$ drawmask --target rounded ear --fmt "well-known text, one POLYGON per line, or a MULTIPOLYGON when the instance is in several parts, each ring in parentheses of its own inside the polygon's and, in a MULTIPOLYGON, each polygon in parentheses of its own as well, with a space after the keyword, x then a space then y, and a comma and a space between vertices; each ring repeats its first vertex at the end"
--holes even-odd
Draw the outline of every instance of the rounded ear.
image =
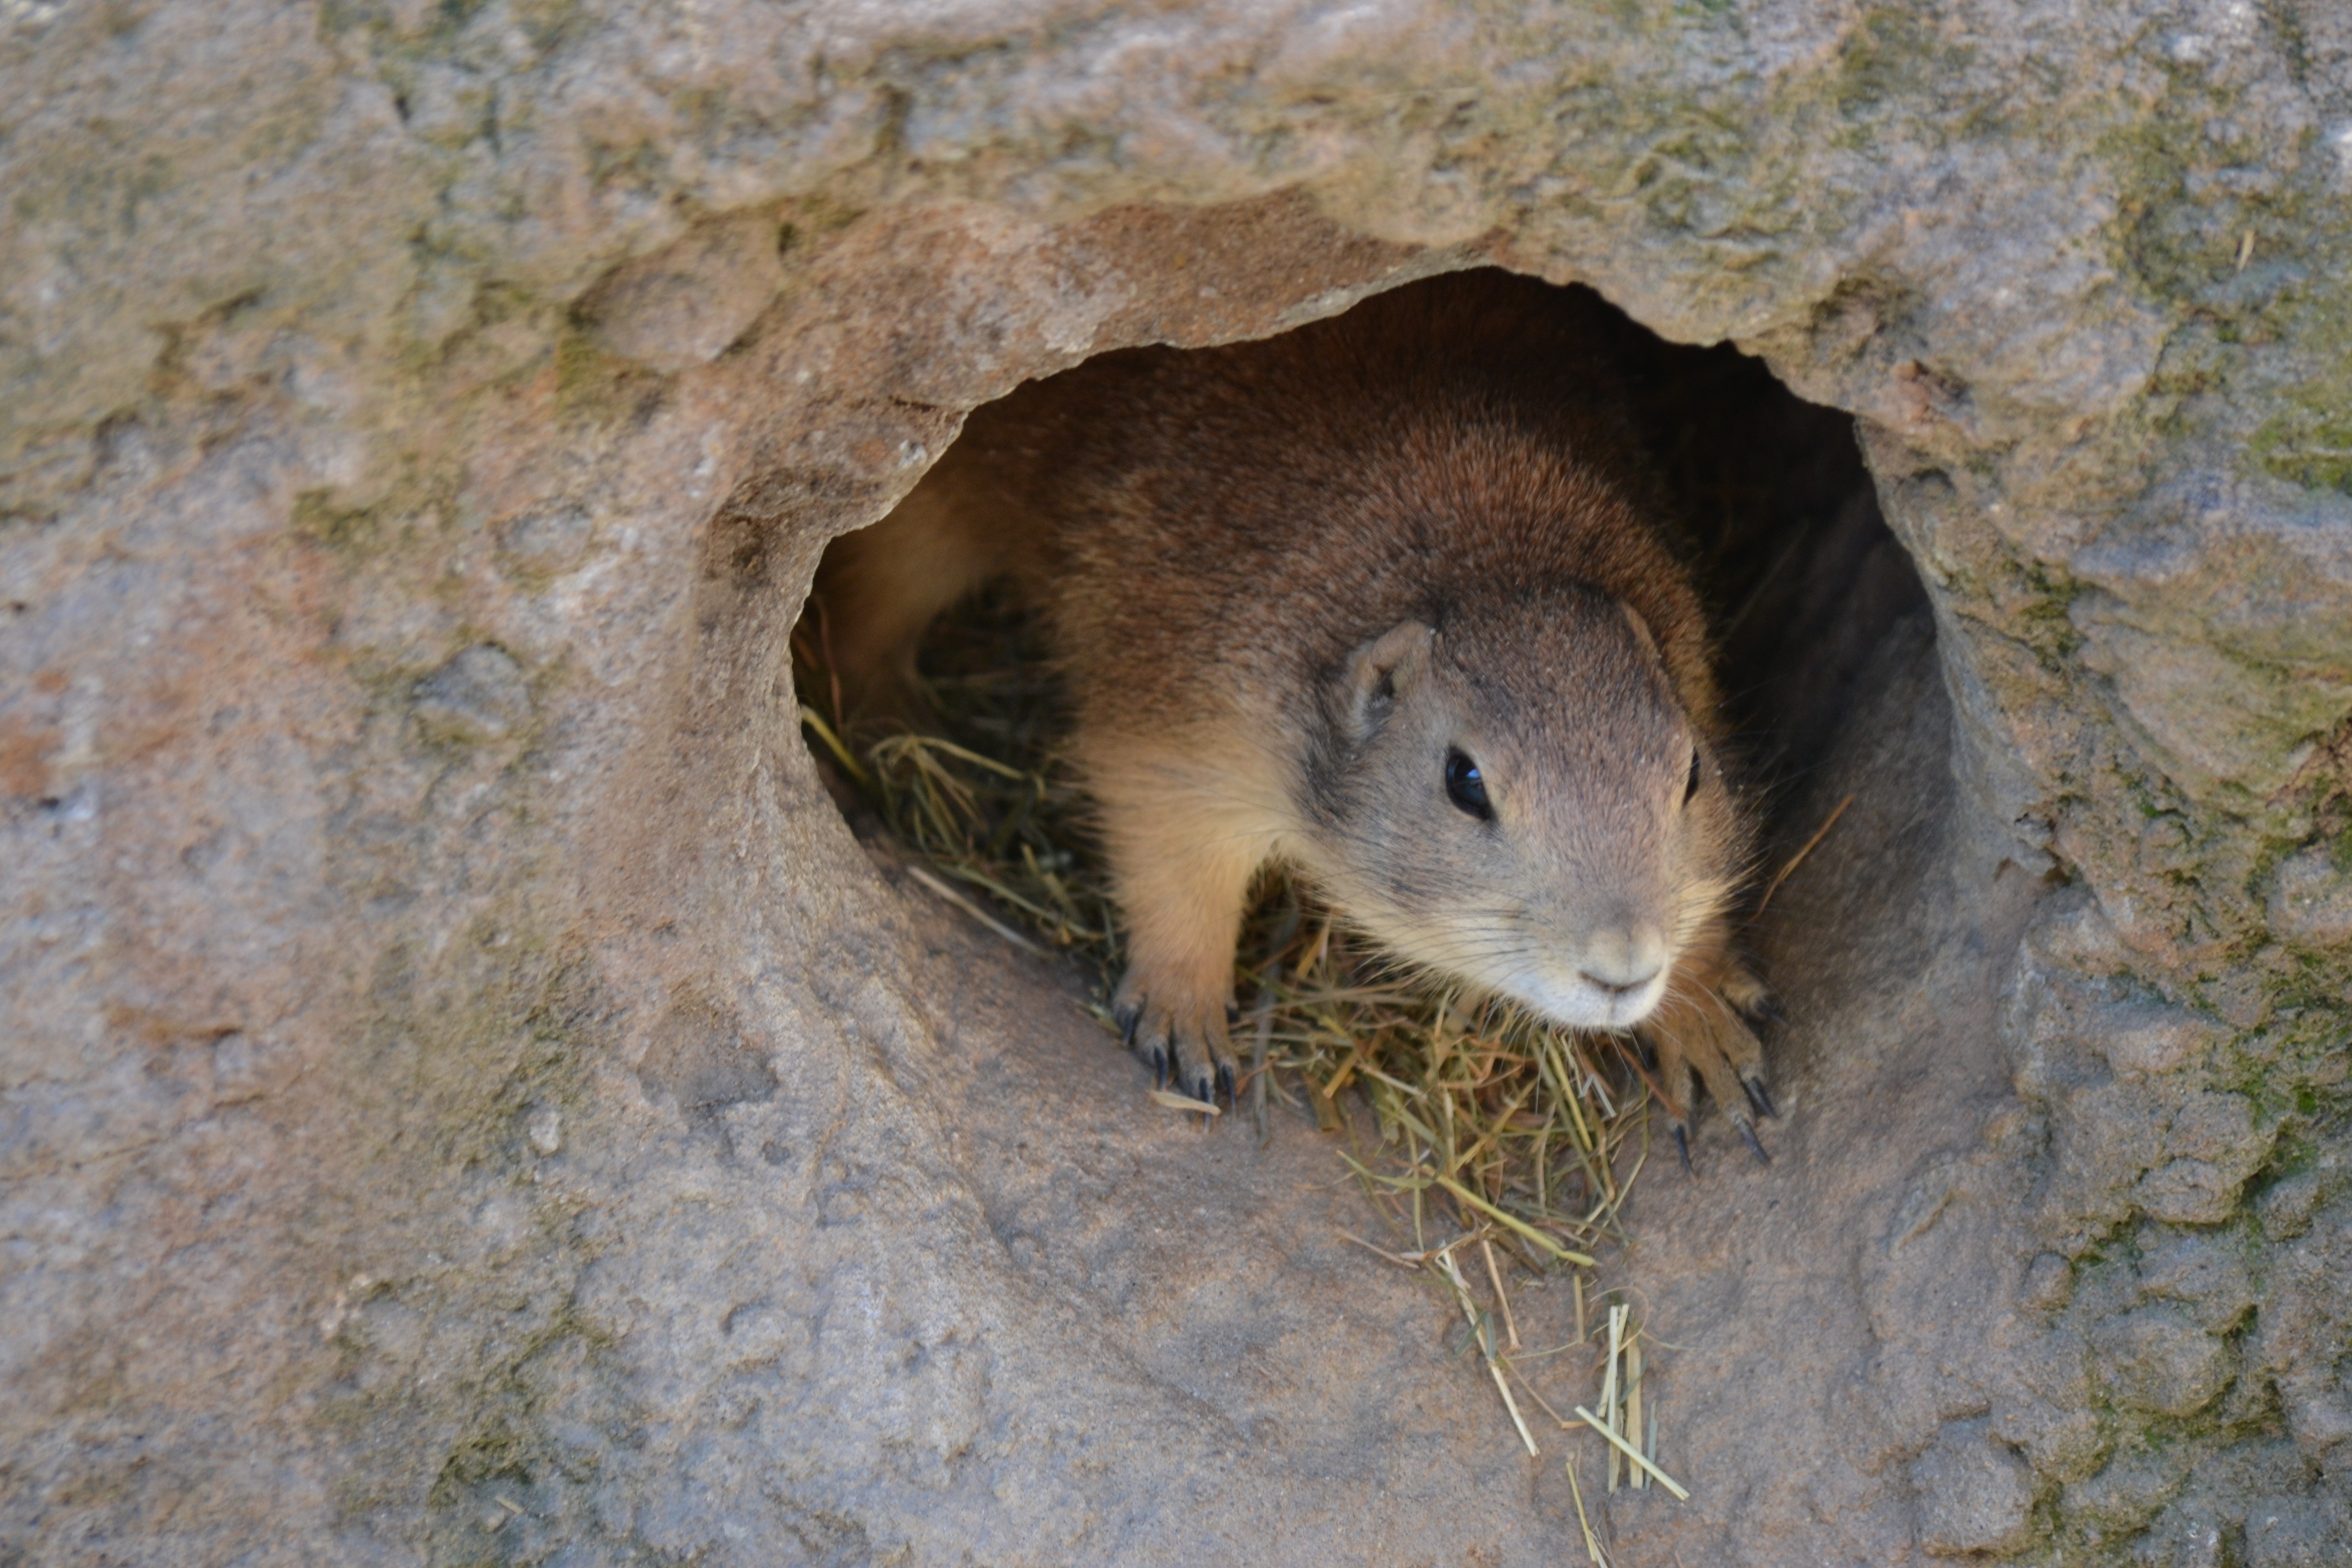
POLYGON ((1645 620, 1629 601, 1619 600, 1619 605, 1641 646, 1653 657, 1664 662, 1663 653, 1645 620))
POLYGON ((1377 731, 1399 699, 1423 673, 1434 633, 1427 625, 1409 618, 1356 650, 1349 658, 1341 687, 1342 702, 1352 736, 1360 742, 1377 731))

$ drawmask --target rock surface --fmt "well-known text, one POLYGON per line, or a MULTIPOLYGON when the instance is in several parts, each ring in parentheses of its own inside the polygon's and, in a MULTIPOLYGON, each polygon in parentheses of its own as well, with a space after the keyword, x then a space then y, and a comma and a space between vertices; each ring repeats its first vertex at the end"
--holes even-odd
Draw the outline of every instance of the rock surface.
MULTIPOLYGON (((1103 348, 1270 333, 1413 276, 1484 262, 1593 285, 1665 337, 1745 345, 1803 395, 1849 411, 1931 613, 1852 635, 1823 770, 1793 793, 1792 821, 1854 792, 1853 816, 1786 886, 1759 942, 1793 1016, 1773 1050, 1790 1103, 1767 1172, 1713 1129, 1696 1183, 1647 1176, 1624 1278, 1652 1303, 1664 1447, 1696 1494, 1621 1493, 1599 1505, 1621 1562, 1901 1563, 1948 1550, 2150 1564, 2340 1562, 2352 1458, 2352 1172, 2345 1138, 2352 749, 2352 14, 2333 0, 1434 5, 986 4, 619 6, 591 0, 163 5, 10 0, 0 27, 0 1552, 29 1562, 1560 1562, 1577 1549, 1558 1435, 1528 1461, 1444 1346, 1445 1303, 1339 1236, 1371 1224, 1308 1126, 1281 1122, 1265 1151, 1158 1119, 1055 973, 1004 953, 866 856, 822 794, 790 712, 784 642, 824 539, 881 515, 985 398, 1103 348)), ((1560 1289, 1528 1289, 1522 1329, 1561 1332, 1560 1289)))

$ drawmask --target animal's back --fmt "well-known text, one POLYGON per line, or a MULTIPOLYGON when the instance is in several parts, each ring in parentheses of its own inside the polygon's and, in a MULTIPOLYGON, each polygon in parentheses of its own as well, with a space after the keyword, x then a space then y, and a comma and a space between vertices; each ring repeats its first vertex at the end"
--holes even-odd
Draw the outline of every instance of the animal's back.
POLYGON ((1714 729, 1716 706, 1698 601, 1655 526, 1655 489, 1617 408, 1603 325, 1591 298, 1510 277, 1411 285, 1277 338, 1202 351, 1144 350, 1105 355, 981 411, 957 449, 1034 532, 1019 547, 1033 596, 1050 609, 1083 706, 1168 715, 1199 713, 1230 675, 1234 693, 1297 694, 1368 636, 1415 613, 1437 626, 1459 607, 1539 583, 1588 582, 1634 605, 1659 640, 1684 699, 1714 729))

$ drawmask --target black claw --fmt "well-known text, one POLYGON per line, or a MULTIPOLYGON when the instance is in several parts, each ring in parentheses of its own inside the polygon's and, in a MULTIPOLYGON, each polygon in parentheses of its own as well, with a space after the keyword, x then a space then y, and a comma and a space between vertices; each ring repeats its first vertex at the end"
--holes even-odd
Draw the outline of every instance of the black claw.
POLYGON ((1139 1007, 1129 1006, 1117 1009, 1115 1018, 1128 1049, 1133 1049, 1141 1016, 1139 1007))
POLYGON ((1153 1068, 1155 1089, 1163 1089, 1167 1087, 1170 1078, 1170 1066, 1167 1053, 1164 1047, 1156 1044, 1151 1047, 1150 1061, 1153 1068))
POLYGON ((1759 1114, 1768 1118, 1778 1119, 1779 1112, 1760 1075, 1742 1078, 1742 1084, 1750 1104, 1759 1114))
POLYGON ((1671 1123, 1672 1135, 1683 1167, 1686 1173, 1695 1173, 1689 1152, 1686 1128, 1680 1121, 1671 1123))
POLYGON ((1229 1109, 1237 1109, 1237 1092, 1236 1079, 1234 1068, 1228 1064, 1219 1064, 1215 1072, 1216 1089, 1229 1109))
POLYGON ((1779 1026, 1786 1025, 1787 1016, 1777 998, 1768 993, 1742 1010, 1749 1018, 1779 1026))
POLYGON ((1750 1122, 1745 1117, 1734 1117, 1734 1122, 1745 1142, 1759 1163, 1768 1165, 1771 1163, 1770 1156, 1759 1141, 1750 1122))

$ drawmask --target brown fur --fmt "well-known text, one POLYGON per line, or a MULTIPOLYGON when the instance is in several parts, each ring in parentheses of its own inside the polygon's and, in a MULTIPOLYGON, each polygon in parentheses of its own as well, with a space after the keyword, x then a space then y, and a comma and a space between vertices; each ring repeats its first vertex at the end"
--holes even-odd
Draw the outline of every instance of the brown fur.
POLYGON ((1726 914, 1751 837, 1716 755, 1722 728, 1698 598, 1654 525, 1652 492, 1618 417, 1592 303, 1537 283, 1489 275, 1415 284, 1277 339, 1206 351, 1108 354, 978 411, 943 461, 887 520, 837 542, 818 579, 853 702, 901 704, 916 637, 935 615, 985 581, 1009 574, 1045 612, 1074 689, 1076 755, 1097 801, 1132 958, 1117 1001, 1139 1046, 1202 1099, 1232 1083, 1226 1022, 1235 942, 1253 879, 1269 860, 1296 864, 1383 945, 1406 959, 1519 995, 1570 1023, 1639 1028, 1657 1047, 1669 1092, 1685 1093, 1686 1064, 1743 1123, 1741 1080, 1760 1086, 1760 1052, 1726 1002, 1761 999, 1727 952, 1726 914), (1477 819, 1447 797, 1445 759, 1457 748, 1477 763, 1490 793, 1491 820, 1477 819), (1696 746, 1700 784, 1685 801, 1696 746))

